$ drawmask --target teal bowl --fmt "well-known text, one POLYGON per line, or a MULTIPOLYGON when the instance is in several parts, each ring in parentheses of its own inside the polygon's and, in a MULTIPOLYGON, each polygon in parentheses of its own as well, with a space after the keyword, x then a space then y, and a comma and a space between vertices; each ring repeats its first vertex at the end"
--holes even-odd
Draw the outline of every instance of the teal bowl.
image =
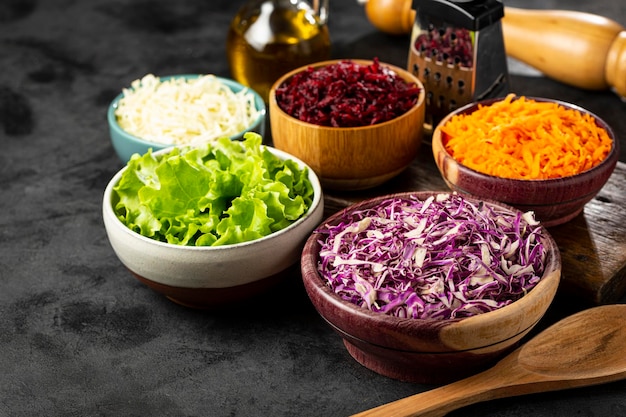
MULTIPOLYGON (((118 124, 115 112, 124 94, 120 93, 111 103, 108 108, 107 117, 111 142, 116 154, 126 164, 133 154, 145 154, 150 148, 153 152, 173 146, 169 144, 151 141, 141 138, 127 132, 118 124)), ((253 95, 256 109, 259 113, 258 118, 248 127, 242 131, 230 136, 231 140, 242 140, 244 134, 251 131, 264 136, 266 123, 266 114, 267 112, 265 102, 257 92, 237 82, 230 79, 220 77, 216 77, 221 83, 229 87, 232 91, 236 93, 244 89, 249 90, 253 95)), ((162 80, 166 80, 174 78, 179 78, 192 79, 199 78, 202 74, 185 74, 181 75, 177 75, 158 77, 162 80)))

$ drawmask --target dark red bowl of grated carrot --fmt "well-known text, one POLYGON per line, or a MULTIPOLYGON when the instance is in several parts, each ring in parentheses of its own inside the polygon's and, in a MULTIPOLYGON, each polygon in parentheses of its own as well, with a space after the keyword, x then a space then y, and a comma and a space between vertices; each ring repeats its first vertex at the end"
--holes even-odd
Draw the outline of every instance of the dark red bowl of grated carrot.
POLYGON ((446 116, 435 128, 432 138, 432 150, 438 169, 450 189, 462 193, 502 202, 524 211, 533 211, 536 218, 548 227, 566 223, 580 214, 588 202, 597 195, 612 174, 619 157, 619 143, 612 128, 598 116, 576 105, 547 98, 527 97, 511 94, 506 97, 475 102, 460 108, 446 116))

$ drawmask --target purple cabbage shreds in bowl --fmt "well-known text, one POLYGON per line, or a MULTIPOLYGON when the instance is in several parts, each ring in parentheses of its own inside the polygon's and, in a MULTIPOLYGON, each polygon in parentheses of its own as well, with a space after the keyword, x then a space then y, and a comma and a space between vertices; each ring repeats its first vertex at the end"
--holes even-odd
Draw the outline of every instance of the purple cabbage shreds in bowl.
POLYGON ((306 69, 291 76, 276 87, 275 94, 277 103, 284 112, 304 122, 322 126, 341 127, 355 127, 379 124, 395 118, 405 113, 415 106, 420 96, 421 88, 417 84, 408 82, 387 66, 383 65, 376 58, 369 64, 345 60, 318 67, 311 66, 306 69))
POLYGON ((530 213, 513 212, 480 202, 475 204, 455 194, 441 194, 422 201, 415 198, 389 198, 375 206, 352 212, 337 225, 325 225, 317 230, 322 235, 319 272, 336 294, 359 306, 398 317, 447 319, 467 317, 500 308, 520 298, 535 286, 543 274, 546 252, 541 241, 542 229, 530 213))
POLYGON ((381 196, 362 201, 332 215, 309 236, 302 252, 301 263, 302 278, 307 295, 318 312, 342 338, 347 350, 354 359, 369 369, 392 378, 419 383, 447 383, 486 369, 512 350, 538 323, 554 299, 560 281, 561 263, 559 248, 544 226, 536 222, 533 215, 495 201, 437 191, 417 191, 381 196))

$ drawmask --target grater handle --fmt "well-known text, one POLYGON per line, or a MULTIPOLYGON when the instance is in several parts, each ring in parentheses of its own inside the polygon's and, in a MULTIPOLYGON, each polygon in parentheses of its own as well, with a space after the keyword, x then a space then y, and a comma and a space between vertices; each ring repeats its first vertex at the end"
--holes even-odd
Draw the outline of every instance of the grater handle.
MULTIPOLYGON (((517 59, 539 70, 549 77, 580 88, 595 90, 610 88, 622 98, 626 98, 626 29, 613 20, 589 13, 561 10, 533 10, 505 7, 502 22, 503 36, 507 55, 517 59)), ((410 0, 366 0, 365 7, 368 19, 379 30, 397 35, 410 33, 415 14, 410 0)))
POLYGON ((547 76, 568 84, 585 89, 596 90, 611 88, 622 97, 626 97, 626 29, 613 20, 596 15, 581 12, 560 10, 530 10, 506 7, 502 23, 505 46, 508 55, 536 68, 547 76))

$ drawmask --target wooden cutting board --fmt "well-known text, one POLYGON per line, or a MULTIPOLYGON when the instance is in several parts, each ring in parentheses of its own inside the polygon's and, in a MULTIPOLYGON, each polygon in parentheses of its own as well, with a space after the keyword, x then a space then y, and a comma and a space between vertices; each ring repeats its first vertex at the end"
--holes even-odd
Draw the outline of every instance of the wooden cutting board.
MULTIPOLYGON (((597 196, 585 206, 584 212, 571 221, 549 229, 559 246, 562 256, 562 281, 559 292, 572 295, 591 304, 607 304, 619 300, 626 292, 626 164, 619 162, 612 176, 597 196)), ((430 152, 430 144, 425 143, 415 161, 401 174, 387 183, 373 189, 356 192, 341 192, 325 191, 326 216, 331 214, 351 204, 377 195, 414 190, 448 190, 436 167, 430 152)))

